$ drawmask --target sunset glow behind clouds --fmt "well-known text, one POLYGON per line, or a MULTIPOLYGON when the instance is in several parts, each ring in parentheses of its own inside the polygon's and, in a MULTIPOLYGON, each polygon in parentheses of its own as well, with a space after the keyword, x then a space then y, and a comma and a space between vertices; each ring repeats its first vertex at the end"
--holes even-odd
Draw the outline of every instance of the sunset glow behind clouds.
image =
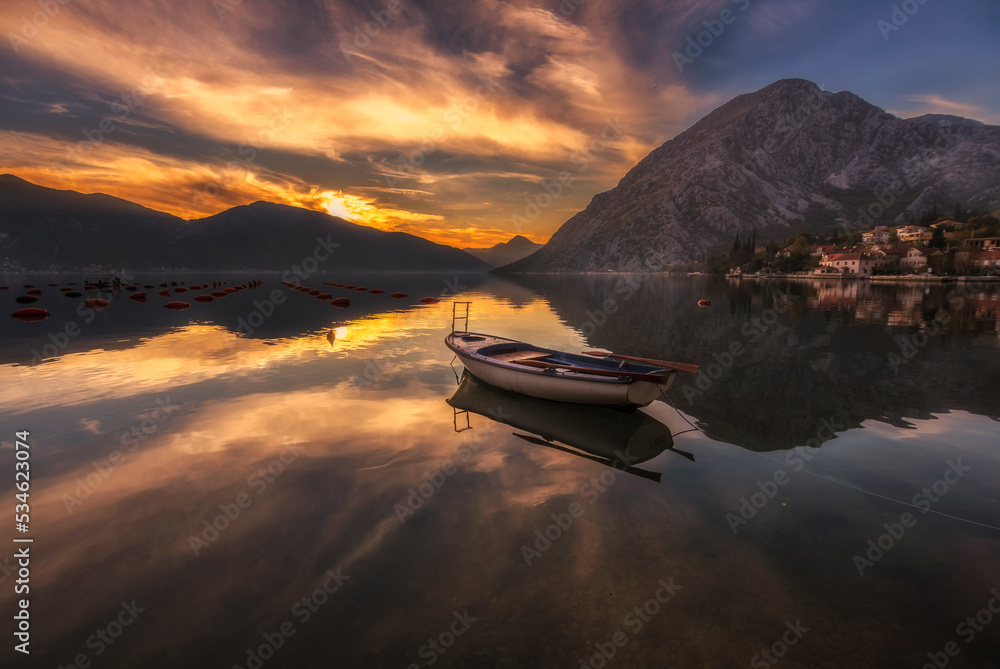
POLYGON ((650 151, 729 98, 787 76, 806 77, 832 90, 848 89, 898 114, 975 110, 983 121, 996 121, 997 87, 984 85, 990 58, 969 61, 970 50, 996 54, 989 28, 998 25, 995 3, 926 3, 905 27, 885 41, 875 25, 888 8, 853 2, 835 8, 810 2, 662 2, 620 3, 582 0, 542 3, 480 1, 444 7, 440 3, 374 2, 154 1, 72 0, 45 13, 35 1, 13 0, 0 5, 4 38, 0 53, 0 169, 48 187, 108 193, 187 218, 208 216, 235 205, 264 200, 316 209, 385 230, 401 230, 457 246, 488 246, 519 233, 541 242, 596 194, 609 188, 650 151), (724 8, 732 8, 738 19, 681 73, 672 55, 724 8), (572 181, 520 229, 515 222, 561 173, 572 181), (927 36, 942 44, 952 31, 962 42, 925 67, 927 36))

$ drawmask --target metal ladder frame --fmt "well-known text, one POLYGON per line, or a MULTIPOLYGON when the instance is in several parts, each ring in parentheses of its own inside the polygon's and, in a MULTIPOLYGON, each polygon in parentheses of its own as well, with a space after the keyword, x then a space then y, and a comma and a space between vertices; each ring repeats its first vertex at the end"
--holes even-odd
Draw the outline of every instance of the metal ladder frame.
POLYGON ((457 301, 453 303, 452 333, 468 333, 469 323, 469 312, 472 301, 457 301), (464 321, 465 329, 461 330, 456 330, 456 321, 464 321), (464 315, 458 315, 458 305, 464 305, 464 315))

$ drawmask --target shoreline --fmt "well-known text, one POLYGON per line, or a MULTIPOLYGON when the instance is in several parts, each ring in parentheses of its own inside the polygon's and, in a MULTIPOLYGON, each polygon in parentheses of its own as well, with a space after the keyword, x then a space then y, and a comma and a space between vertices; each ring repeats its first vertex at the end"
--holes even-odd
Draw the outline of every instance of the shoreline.
POLYGON ((726 279, 744 279, 755 280, 768 279, 783 280, 788 279, 834 281, 869 281, 879 283, 965 283, 970 281, 979 282, 1000 282, 1000 276, 972 276, 968 275, 956 276, 908 276, 902 275, 872 276, 838 275, 832 276, 801 274, 789 274, 780 276, 760 275, 726 275, 726 279))

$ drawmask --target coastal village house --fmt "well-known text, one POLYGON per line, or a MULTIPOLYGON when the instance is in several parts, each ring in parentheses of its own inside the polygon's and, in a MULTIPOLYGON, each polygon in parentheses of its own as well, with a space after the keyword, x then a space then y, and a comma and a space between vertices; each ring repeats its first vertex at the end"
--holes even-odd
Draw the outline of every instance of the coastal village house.
POLYGON ((813 257, 821 257, 826 254, 835 253, 837 249, 836 245, 830 244, 832 245, 814 245, 810 247, 810 255, 813 257))
POLYGON ((879 226, 874 229, 863 233, 862 236, 862 240, 865 244, 886 243, 890 242, 891 234, 885 226, 879 226))
POLYGON ((931 241, 933 232, 928 228, 920 226, 910 225, 897 229, 897 235, 900 241, 910 243, 931 241))
POLYGON ((873 272, 881 261, 876 259, 865 253, 835 253, 824 255, 820 263, 822 266, 831 267, 845 275, 871 276, 873 272))
POLYGON ((872 247, 870 254, 883 260, 881 267, 901 260, 914 248, 904 244, 880 244, 872 247))
POLYGON ((915 248, 911 248, 907 253, 900 261, 901 266, 913 268, 926 268, 931 257, 944 255, 941 251, 928 249, 923 250, 915 248))
POLYGON ((987 251, 1000 250, 1000 237, 992 237, 990 238, 975 238, 963 240, 962 251, 987 251))
POLYGON ((982 251, 970 251, 964 248, 956 252, 955 257, 956 269, 960 271, 967 271, 974 268, 982 270, 983 269, 996 270, 1000 269, 1000 250, 982 251))

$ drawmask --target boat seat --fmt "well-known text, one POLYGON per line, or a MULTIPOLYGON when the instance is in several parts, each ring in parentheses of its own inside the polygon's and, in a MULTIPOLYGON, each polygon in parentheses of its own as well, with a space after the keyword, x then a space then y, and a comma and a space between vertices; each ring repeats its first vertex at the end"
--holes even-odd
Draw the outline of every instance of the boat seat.
POLYGON ((496 360, 507 362, 518 362, 524 360, 539 360, 549 357, 550 353, 534 350, 520 350, 522 351, 504 352, 488 356, 496 360))

